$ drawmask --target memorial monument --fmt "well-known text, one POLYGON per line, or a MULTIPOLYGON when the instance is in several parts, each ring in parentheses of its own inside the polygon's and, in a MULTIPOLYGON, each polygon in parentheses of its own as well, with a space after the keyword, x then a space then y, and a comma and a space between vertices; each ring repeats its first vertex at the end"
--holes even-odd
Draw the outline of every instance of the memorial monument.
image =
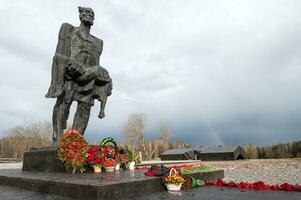
MULTIPOLYGON (((94 18, 94 11, 90 8, 79 7, 80 19, 81 22, 79 27, 75 27, 69 24, 65 23, 61 26, 58 42, 52 65, 52 70, 51 85, 46 96, 48 98, 57 98, 53 113, 53 145, 45 148, 36 148, 24 153, 24 157, 22 170, 27 173, 20 172, 19 169, 0 170, 0 179, 1 184, 39 192, 57 195, 74 199, 108 199, 112 200, 133 199, 141 195, 146 195, 163 191, 162 178, 154 176, 146 177, 145 171, 139 170, 136 172, 128 170, 125 171, 98 173, 88 173, 80 175, 71 175, 67 173, 50 173, 53 172, 65 172, 66 162, 65 165, 60 162, 58 158, 61 154, 62 145, 71 151, 66 151, 66 159, 71 162, 68 167, 72 165, 73 173, 80 168, 80 173, 86 168, 88 172, 92 168, 94 164, 102 164, 106 162, 89 163, 85 159, 87 155, 88 144, 85 140, 84 145, 84 150, 85 154, 81 154, 81 143, 78 138, 83 139, 78 133, 84 134, 90 115, 90 111, 95 99, 101 100, 100 118, 104 118, 104 111, 107 98, 111 93, 112 87, 112 81, 107 71, 99 65, 99 59, 102 52, 103 42, 90 34, 90 29, 93 24, 94 18), (70 107, 73 101, 77 101, 77 108, 72 127, 76 132, 77 139, 65 136, 58 150, 57 144, 63 136, 69 114, 70 107), (141 184, 144 187, 137 189, 141 184), (77 165, 79 162, 82 166, 77 165)), ((94 152, 90 151, 88 156, 94 157, 92 160, 96 159, 108 161, 109 165, 104 164, 104 167, 115 168, 116 166, 110 164, 117 159, 119 163, 128 159, 122 159, 121 153, 112 155, 113 149, 103 147, 109 142, 117 146, 111 138, 105 138, 98 146, 94 146, 99 150, 99 145, 106 151, 105 156, 96 157, 97 151, 94 152)), ((223 170, 216 169, 208 171, 203 170, 186 172, 185 176, 189 176, 189 180, 193 180, 197 179, 214 181, 225 176, 223 170)), ((162 167, 161 175, 166 172, 166 167, 162 168, 164 164, 174 164, 169 162, 165 163, 160 162, 158 163, 151 162, 142 164, 139 167, 158 165, 162 167)), ((73 130, 68 133, 74 133, 73 130)))
POLYGON ((109 75, 108 71, 99 64, 99 60, 103 47, 103 41, 100 39, 90 34, 90 29, 94 22, 94 11, 90 8, 78 7, 80 23, 79 28, 67 23, 63 23, 59 32, 58 41, 52 65, 51 84, 46 95, 47 98, 57 98, 53 111, 52 121, 53 123, 53 147, 32 150, 24 153, 23 171, 64 171, 63 167, 58 161, 56 152, 58 143, 62 137, 67 126, 67 119, 68 121, 70 107, 73 101, 77 101, 77 109, 74 118, 72 128, 83 134, 87 126, 89 120, 91 107, 94 105, 94 100, 98 99, 101 103, 100 111, 98 117, 101 118, 106 117, 104 113, 107 97, 111 95, 112 85, 112 80, 109 75))
POLYGON ((102 119, 105 115, 104 111, 107 97, 111 95, 112 85, 112 81, 106 69, 99 65, 99 61, 103 46, 103 41, 100 39, 90 34, 90 29, 94 22, 94 13, 91 8, 79 7, 80 27, 75 27, 67 23, 62 24, 60 29, 58 42, 54 57, 53 56, 51 83, 50 87, 46 96, 48 98, 57 98, 57 100, 53 110, 53 115, 52 119, 53 125, 53 143, 55 144, 61 139, 66 128, 70 107, 73 101, 78 101, 77 108, 74 118, 72 128, 83 134, 84 133, 88 123, 90 114, 90 110, 94 103, 94 99, 101 101, 101 109, 98 117, 102 119))

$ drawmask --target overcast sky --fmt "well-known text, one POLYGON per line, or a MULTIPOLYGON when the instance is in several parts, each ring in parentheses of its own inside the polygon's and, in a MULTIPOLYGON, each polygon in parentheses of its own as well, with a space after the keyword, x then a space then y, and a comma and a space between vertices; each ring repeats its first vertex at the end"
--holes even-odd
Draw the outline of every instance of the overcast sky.
MULTIPOLYGON (((49 86, 52 58, 54 54, 60 25, 66 21, 78 27, 79 23, 77 6, 91 6, 95 12, 95 22, 90 33, 104 40, 104 48, 100 63, 108 70, 113 80, 114 87, 112 96, 108 100, 106 111, 106 118, 101 120, 97 118, 99 102, 93 107, 86 135, 90 141, 99 140, 109 135, 121 140, 121 127, 131 113, 144 113, 148 115, 147 138, 159 137, 158 127, 161 121, 170 124, 174 133, 173 139, 181 139, 188 143, 214 145, 221 144, 227 145, 252 143, 260 145, 301 140, 301 1, 297 0, 188 0, 118 0, 86 1, 72 0, 64 1, 56 0, 40 1, 28 0, 24 1, 8 0, 0 4, 0 120, 0 136, 4 135, 6 130, 17 125, 43 121, 50 121, 55 100, 44 98, 49 86)), ((74 102, 69 122, 71 123, 76 105, 74 102)))

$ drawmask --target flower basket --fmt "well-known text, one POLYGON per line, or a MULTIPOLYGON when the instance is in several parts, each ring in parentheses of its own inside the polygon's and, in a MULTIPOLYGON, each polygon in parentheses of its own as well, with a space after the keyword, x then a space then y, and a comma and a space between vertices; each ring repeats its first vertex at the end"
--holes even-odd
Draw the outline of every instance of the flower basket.
POLYGON ((105 160, 104 158, 105 156, 105 150, 102 148, 98 146, 95 146, 90 148, 88 153, 89 153, 87 160, 89 165, 93 167, 94 168, 94 172, 98 173, 101 172, 101 167, 102 167, 105 160))
POLYGON ((124 152, 119 149, 121 149, 120 147, 117 151, 116 155, 116 159, 117 163, 115 169, 115 170, 119 171, 117 170, 120 170, 121 165, 126 163, 128 160, 128 159, 124 152))
POLYGON ((93 165, 94 173, 101 173, 102 169, 101 171, 101 166, 95 165, 94 167, 93 165))
POLYGON ((133 161, 131 162, 129 162, 128 165, 129 170, 134 170, 135 168, 135 162, 133 161))
POLYGON ((114 172, 115 168, 115 167, 117 164, 117 162, 113 159, 109 158, 105 160, 104 163, 105 170, 109 172, 114 172))
POLYGON ((104 149, 103 152, 104 150, 105 158, 113 159, 116 159, 117 155, 116 149, 115 149, 114 145, 107 144, 106 146, 101 146, 101 148, 104 149))
POLYGON ((182 183, 180 185, 172 184, 166 184, 167 190, 170 191, 179 191, 181 189, 182 183))
POLYGON ((117 164, 115 167, 116 172, 117 171, 120 170, 120 165, 122 164, 118 163, 117 164))
POLYGON ((115 170, 115 166, 106 166, 105 169, 107 172, 114 172, 115 170))
POLYGON ((141 162, 138 155, 133 151, 127 150, 127 155, 126 155, 128 162, 132 162, 139 163, 141 162))
POLYGON ((179 191, 181 188, 181 186, 185 181, 182 176, 178 173, 177 172, 174 168, 172 168, 169 173, 170 174, 165 175, 162 179, 163 179, 163 183, 165 184, 168 191, 179 191))
POLYGON ((129 159, 128 158, 126 154, 124 153, 117 152, 117 159, 118 163, 122 164, 123 163, 127 163, 129 159))

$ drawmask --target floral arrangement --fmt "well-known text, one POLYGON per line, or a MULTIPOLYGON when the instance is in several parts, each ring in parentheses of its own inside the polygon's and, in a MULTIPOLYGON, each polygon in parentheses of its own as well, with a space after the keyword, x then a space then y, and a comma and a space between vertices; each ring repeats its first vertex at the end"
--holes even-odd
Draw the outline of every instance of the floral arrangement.
POLYGON ((229 182, 225 182, 221 179, 218 179, 214 182, 206 181, 205 182, 206 185, 219 186, 229 187, 242 189, 246 189, 265 190, 274 190, 293 191, 297 191, 301 192, 301 185, 292 185, 286 182, 280 185, 269 185, 263 182, 264 181, 259 181, 254 183, 240 182, 241 183, 229 182))
POLYGON ((119 145, 118 147, 116 141, 112 138, 111 137, 107 137, 100 142, 98 146, 95 146, 90 148, 88 153, 89 153, 87 160, 89 165, 93 167, 95 171, 95 167, 97 168, 106 167, 104 168, 111 167, 115 167, 117 164, 122 163, 122 164, 127 162, 128 160, 127 156, 125 154, 125 149, 119 145))
POLYGON ((99 146, 95 146, 90 148, 88 154, 89 154, 87 160, 89 165, 95 167, 93 166, 99 167, 103 166, 105 160, 104 156, 105 158, 105 149, 99 146))
MULTIPOLYGON (((175 168, 173 169, 178 169, 180 170, 182 175, 186 175, 196 173, 198 173, 210 170, 211 169, 216 169, 214 168, 210 168, 205 166, 201 166, 203 165, 199 163, 196 163, 192 164, 185 164, 179 165, 179 164, 171 166, 170 165, 169 169, 175 168), (196 169, 198 170, 195 170, 196 169), (190 173, 187 173, 188 172, 190 173)), ((149 170, 144 174, 147 176, 156 176, 156 173, 160 172, 161 170, 160 166, 159 168, 154 166, 150 167, 151 166, 140 166, 142 167, 138 167, 138 169, 149 170)))
POLYGON ((70 129, 69 131, 65 133, 63 138, 60 140, 57 153, 58 157, 59 160, 64 163, 65 168, 68 170, 72 170, 72 173, 75 173, 77 171, 83 172, 85 168, 84 167, 87 160, 88 152, 88 143, 85 139, 80 133, 73 129, 70 129))
POLYGON ((118 151, 117 155, 117 159, 119 163, 127 163, 129 159, 128 158, 126 154, 120 153, 118 151))
POLYGON ((108 159, 108 158, 112 159, 116 159, 117 157, 117 152, 114 145, 108 144, 106 145, 102 147, 100 147, 104 149, 104 159, 108 159))
POLYGON ((116 143, 114 139, 110 137, 103 140, 98 146, 94 146, 90 148, 88 143, 82 135, 74 129, 70 129, 69 131, 65 133, 59 144, 57 154, 60 161, 64 163, 65 168, 68 170, 72 170, 72 173, 75 173, 77 171, 84 172, 86 164, 91 165, 94 169, 104 167, 115 167, 119 163, 126 163, 128 160, 128 158, 124 151, 121 151, 122 147, 118 148, 116 143))
POLYGON ((105 167, 113 167, 117 165, 117 164, 116 160, 112 159, 108 158, 110 159, 106 159, 103 164, 104 164, 105 167))
POLYGON ((181 189, 188 189, 196 187, 200 187, 205 185, 205 181, 198 179, 197 179, 192 176, 188 176, 184 179, 186 179, 184 184, 182 185, 181 189))
POLYGON ((141 162, 138 155, 133 151, 127 150, 127 155, 126 155, 128 158, 128 162, 132 162, 139 163, 141 162))
POLYGON ((103 148, 105 153, 104 158, 105 159, 104 164, 105 167, 113 167, 117 165, 116 158, 117 160, 117 153, 114 145, 108 144, 103 147, 101 148, 103 148))
POLYGON ((163 177, 162 179, 164 184, 167 185, 167 184, 171 184, 180 185, 186 181, 184 179, 180 174, 179 175, 173 167, 170 171, 170 173, 164 176, 163 177), (174 173, 171 172, 174 171, 174 173))
POLYGON ((115 140, 116 139, 114 139, 111 137, 106 137, 108 138, 104 138, 99 144, 99 146, 103 146, 102 147, 107 145, 108 143, 113 144, 115 149, 117 149, 117 144, 115 140))

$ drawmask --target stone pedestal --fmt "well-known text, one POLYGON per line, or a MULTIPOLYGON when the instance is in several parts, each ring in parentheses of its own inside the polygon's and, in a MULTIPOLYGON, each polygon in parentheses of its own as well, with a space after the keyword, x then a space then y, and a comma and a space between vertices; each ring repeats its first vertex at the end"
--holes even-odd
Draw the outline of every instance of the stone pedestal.
POLYGON ((32 149, 29 151, 24 153, 24 157, 22 171, 28 171, 47 172, 65 172, 64 167, 58 159, 57 154, 57 147, 46 147, 44 148, 32 149))
MULTIPOLYGON (((74 174, 68 173, 56 173, 34 172, 23 172, 19 169, 0 169, 0 186, 3 185, 15 187, 28 190, 66 197, 73 199, 90 200, 130 200, 137 199, 138 196, 145 195, 151 195, 155 193, 164 191, 164 188, 161 177, 149 177, 144 175, 145 171, 143 170, 133 170, 111 172, 74 174)), ((201 173, 204 179, 202 180, 207 180, 214 181, 218 178, 224 178, 223 170, 208 173, 207 172, 201 173)), ((184 191, 182 196, 169 196, 173 199, 192 199, 193 197, 184 191)), ((193 174, 188 174, 194 177, 197 177, 198 173, 193 174)), ((235 199, 243 199, 238 195, 235 199)), ((215 197, 205 199, 220 199, 215 197)))

